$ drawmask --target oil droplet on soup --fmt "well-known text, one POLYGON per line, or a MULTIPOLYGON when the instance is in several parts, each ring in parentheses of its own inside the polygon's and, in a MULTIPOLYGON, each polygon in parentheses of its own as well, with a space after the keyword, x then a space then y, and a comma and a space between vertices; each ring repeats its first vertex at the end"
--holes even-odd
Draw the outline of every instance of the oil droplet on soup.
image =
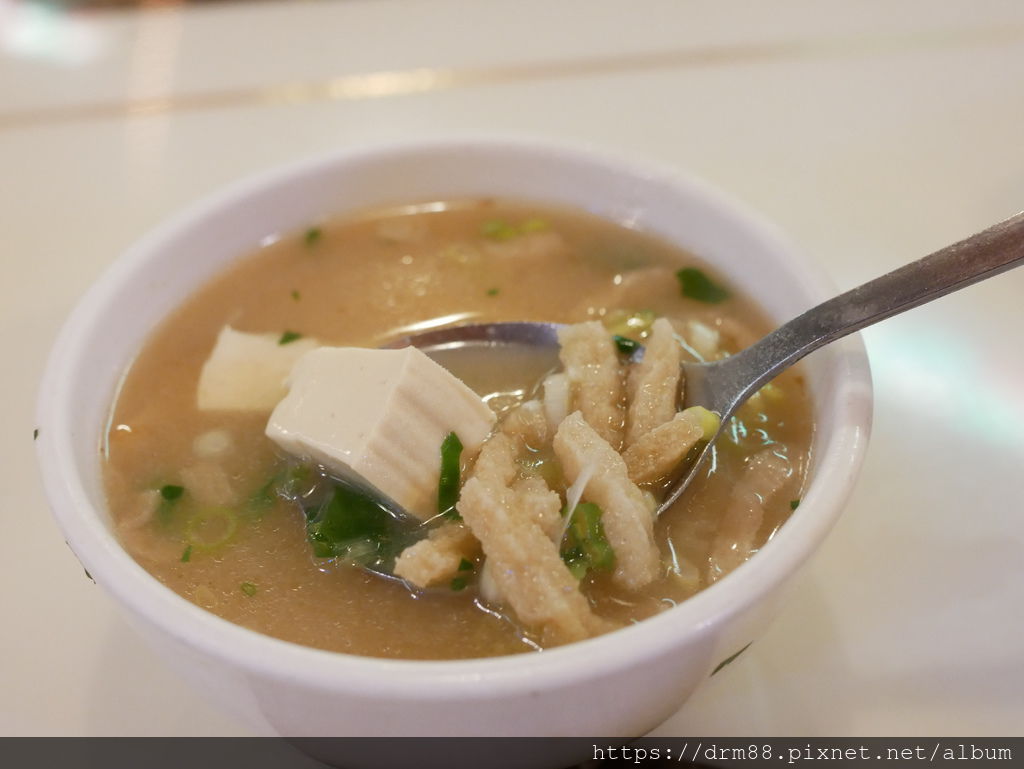
MULTIPOLYGON (((443 586, 422 590, 313 553, 302 505, 275 490, 305 481, 281 476, 290 465, 264 434, 269 412, 203 411, 196 406, 198 378, 222 327, 275 334, 281 346, 312 338, 333 346, 374 347, 409 330, 464 321, 532 320, 571 323, 600 320, 622 350, 644 343, 654 318, 670 318, 686 356, 708 358, 734 353, 767 332, 770 326, 756 306, 697 258, 654 237, 585 214, 515 201, 474 200, 398 208, 315 222, 245 256, 193 295, 156 330, 131 366, 115 404, 106 443, 105 480, 108 501, 122 542, 135 559, 166 587, 232 622, 285 640, 334 651, 375 656, 430 659, 489 656, 533 651, 546 642, 542 635, 518 623, 511 611, 483 600, 478 585, 477 563, 461 564, 464 571, 443 586)), ((662 568, 657 580, 638 591, 625 590, 597 570, 584 575, 581 589, 593 611, 612 626, 643 619, 678 603, 717 579, 765 544, 796 507, 810 455, 810 400, 798 369, 781 376, 743 407, 718 442, 710 471, 654 527, 662 568), (751 478, 751 467, 766 460, 784 469, 768 495, 751 478)), ((527 357, 489 357, 446 362, 497 411, 505 412, 534 393, 545 369, 527 357)), ((523 471, 545 477, 558 472, 550 455, 537 454, 523 471)))

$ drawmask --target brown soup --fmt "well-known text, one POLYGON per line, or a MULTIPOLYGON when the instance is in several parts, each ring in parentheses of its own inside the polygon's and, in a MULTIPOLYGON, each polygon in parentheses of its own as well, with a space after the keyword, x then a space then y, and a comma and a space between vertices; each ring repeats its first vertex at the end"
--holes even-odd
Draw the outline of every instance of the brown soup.
MULTIPOLYGON (((681 291, 680 267, 697 268, 716 288, 726 284, 695 257, 652 236, 582 213, 514 202, 485 200, 415 206, 329 220, 260 248, 198 291, 155 332, 130 368, 115 402, 106 443, 105 483, 110 506, 125 548, 153 576, 190 601, 240 625, 299 644, 361 655, 430 659, 502 655, 540 649, 540 637, 482 598, 474 583, 423 590, 312 554, 302 508, 285 498, 259 496, 286 460, 264 434, 268 412, 199 411, 196 394, 198 376, 222 327, 315 338, 329 345, 373 347, 417 327, 473 320, 604 321, 608 328, 642 340, 645 326, 654 315, 673 319, 687 355, 721 355, 741 349, 770 329, 763 315, 749 299, 734 294, 690 298, 681 291)), ((640 620, 684 600, 730 569, 712 561, 725 517, 737 506, 735 492, 751 456, 767 451, 787 462, 787 480, 761 503, 752 538, 733 559, 737 563, 768 541, 798 502, 809 458, 812 410, 799 372, 782 375, 731 419, 710 471, 655 526, 665 575, 639 592, 624 592, 599 575, 585 578, 582 589, 595 612, 617 624, 640 620)), ((496 365, 465 363, 458 373, 497 409, 528 396, 537 374, 518 358, 496 365)))

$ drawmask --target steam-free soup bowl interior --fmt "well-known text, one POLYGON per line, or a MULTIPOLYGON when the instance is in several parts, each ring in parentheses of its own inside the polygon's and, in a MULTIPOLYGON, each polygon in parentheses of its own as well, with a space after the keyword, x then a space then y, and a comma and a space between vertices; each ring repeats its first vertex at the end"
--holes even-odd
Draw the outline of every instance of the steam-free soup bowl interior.
POLYGON ((798 569, 809 559, 839 515, 854 482, 867 440, 871 407, 870 381, 862 343, 856 337, 813 354, 805 363, 816 411, 812 466, 801 506, 759 554, 705 591, 654 618, 579 644, 508 657, 436 662, 376 659, 326 652, 281 641, 230 623, 179 597, 141 568, 118 543, 106 509, 101 473, 102 437, 120 378, 154 327, 196 288, 265 239, 334 213, 399 202, 498 196, 572 206, 657 233, 706 259, 780 323, 835 293, 817 267, 797 255, 773 229, 698 182, 671 173, 577 149, 529 141, 469 140, 402 145, 343 152, 310 160, 246 180, 180 214, 129 249, 84 296, 60 334, 49 360, 40 395, 38 453, 48 498, 69 545, 98 584, 114 598, 132 624, 185 679, 258 732, 296 736, 391 735, 539 735, 641 736, 673 713, 721 662, 756 638, 773 615, 798 569))

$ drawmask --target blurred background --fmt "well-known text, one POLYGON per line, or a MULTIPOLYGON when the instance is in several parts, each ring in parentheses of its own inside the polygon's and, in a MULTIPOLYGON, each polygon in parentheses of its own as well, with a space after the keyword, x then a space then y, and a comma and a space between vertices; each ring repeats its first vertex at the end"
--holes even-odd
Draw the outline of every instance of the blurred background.
MULTIPOLYGON (((0 339, 3 345, 0 579, 6 628, 0 636, 0 734, 246 734, 246 728, 198 699, 145 648, 79 567, 48 515, 32 453, 34 395, 50 344, 79 295, 126 247, 166 217, 239 177, 328 150, 419 138, 482 135, 544 137, 694 173, 772 220, 844 290, 973 232, 1024 208, 1024 5, 1017 0, 775 0, 587 0, 354 0, 52 3, 0 0, 0 339)), ((1024 269, 961 292, 865 332, 876 385, 875 431, 863 474, 849 509, 768 635, 718 675, 655 735, 1021 735, 1024 629, 1024 343, 1024 269)))

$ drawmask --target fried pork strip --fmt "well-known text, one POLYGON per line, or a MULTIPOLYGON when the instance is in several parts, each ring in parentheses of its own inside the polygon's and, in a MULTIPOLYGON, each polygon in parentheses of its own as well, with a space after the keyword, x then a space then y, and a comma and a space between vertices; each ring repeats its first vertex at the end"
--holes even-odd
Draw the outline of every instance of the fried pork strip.
POLYGON ((699 416, 687 411, 676 413, 672 419, 649 432, 623 452, 622 456, 627 468, 629 477, 636 484, 655 482, 664 478, 678 465, 693 446, 706 435, 699 416))
POLYGON ((571 387, 573 407, 580 410, 584 418, 614 450, 621 448, 625 413, 623 404, 624 390, 622 372, 617 350, 611 336, 600 322, 592 321, 563 327, 557 332, 561 348, 560 357, 571 387))
POLYGON ((469 529, 461 523, 448 522, 431 531, 428 537, 404 549, 396 561, 394 568, 394 574, 419 587, 432 587, 449 581, 458 575, 460 565, 464 559, 471 562, 479 555, 480 545, 469 529))
POLYGON ((487 559, 487 570, 498 594, 526 626, 539 631, 545 643, 563 643, 582 639, 609 630, 611 625, 594 614, 575 580, 562 560, 557 547, 536 519, 523 509, 518 498, 522 487, 514 489, 509 485, 516 473, 517 448, 514 439, 499 431, 485 443, 477 460, 473 476, 464 485, 458 504, 458 511, 480 542, 487 559))
POLYGON ((525 517, 535 522, 553 542, 561 534, 563 521, 561 498, 558 493, 551 490, 540 476, 517 480, 512 487, 515 497, 515 503, 525 517))
MULTIPOLYGON (((430 587, 445 583, 458 576, 463 559, 473 561, 480 553, 480 545, 469 528, 460 523, 450 522, 432 530, 427 538, 404 549, 393 568, 396 575, 419 587, 430 587)), ((540 478, 517 482, 516 504, 547 533, 559 529, 561 519, 559 498, 540 478)), ((540 447, 547 441, 548 428, 541 404, 537 401, 527 401, 509 412, 500 427, 501 432, 513 440, 512 450, 518 440, 524 445, 540 447)), ((511 480, 502 468, 508 459, 503 453, 500 457, 485 458, 481 471, 494 473, 506 483, 511 480)))
POLYGON ((670 421, 676 413, 677 405, 681 398, 680 382, 681 378, 682 349, 676 339, 673 327, 667 319, 659 318, 653 324, 644 349, 643 358, 630 366, 626 384, 628 400, 625 442, 626 447, 633 446, 652 430, 670 421))
POLYGON ((586 466, 594 466, 595 470, 583 493, 583 499, 596 503, 602 510, 602 521, 607 539, 615 553, 616 562, 613 580, 624 588, 636 590, 655 580, 660 574, 660 557, 653 533, 653 512, 640 489, 630 480, 625 461, 585 420, 578 410, 564 420, 555 435, 553 445, 568 480, 573 483, 586 466))
POLYGON ((712 542, 709 560, 709 582, 717 580, 747 560, 754 550, 756 537, 763 521, 765 507, 781 489, 791 472, 790 463, 771 449, 765 449, 749 459, 741 477, 734 487, 729 507, 723 514, 712 542))
POLYGON ((502 421, 498 428, 501 432, 522 443, 526 447, 536 450, 541 448, 548 440, 549 432, 549 427, 544 408, 539 400, 531 400, 523 403, 511 410, 502 421))

